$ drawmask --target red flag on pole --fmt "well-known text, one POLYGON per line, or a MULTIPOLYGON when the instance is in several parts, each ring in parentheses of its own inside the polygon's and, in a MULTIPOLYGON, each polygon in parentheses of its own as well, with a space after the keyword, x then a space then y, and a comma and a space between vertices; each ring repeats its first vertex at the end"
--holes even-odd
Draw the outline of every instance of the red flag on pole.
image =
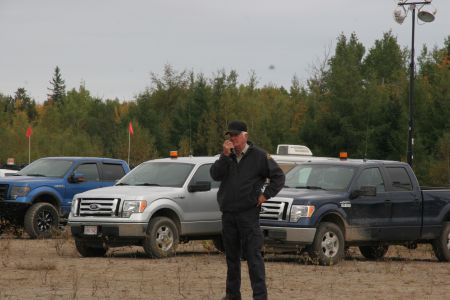
POLYGON ((134 134, 133 125, 132 127, 132 123, 130 120, 129 124, 128 129, 130 135, 133 135, 134 134))
POLYGON ((26 137, 29 138, 31 137, 32 133, 32 127, 30 126, 29 125, 26 131, 26 137))

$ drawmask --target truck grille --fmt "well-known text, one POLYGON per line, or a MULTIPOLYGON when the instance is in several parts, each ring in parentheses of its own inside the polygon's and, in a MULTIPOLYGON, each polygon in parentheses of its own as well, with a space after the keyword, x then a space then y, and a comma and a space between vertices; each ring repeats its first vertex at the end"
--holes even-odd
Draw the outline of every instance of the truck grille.
POLYGON ((9 186, 8 184, 0 184, 0 201, 6 200, 7 199, 7 195, 9 186))
POLYGON ((260 219, 269 220, 288 220, 288 210, 292 202, 292 198, 287 198, 275 197, 262 204, 260 215, 260 219))
POLYGON ((105 198, 101 199, 95 198, 83 198, 76 200, 79 202, 76 204, 77 210, 77 216, 102 216, 107 217, 114 216, 118 216, 119 210, 120 199, 116 198, 105 198))

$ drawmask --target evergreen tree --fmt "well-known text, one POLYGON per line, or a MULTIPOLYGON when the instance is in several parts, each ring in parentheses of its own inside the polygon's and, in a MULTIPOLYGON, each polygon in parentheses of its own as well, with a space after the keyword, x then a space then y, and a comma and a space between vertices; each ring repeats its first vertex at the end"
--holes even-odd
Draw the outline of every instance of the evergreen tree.
POLYGON ((31 99, 27 92, 25 88, 18 88, 13 99, 13 108, 26 113, 27 116, 29 121, 31 121, 35 119, 37 115, 36 106, 36 105, 35 101, 31 99))
POLYGON ((64 104, 64 100, 66 95, 65 88, 65 82, 62 78, 59 67, 57 66, 56 65, 54 72, 53 79, 49 82, 51 85, 51 87, 47 89, 52 92, 46 96, 48 96, 48 102, 53 103, 59 106, 61 106, 64 104))

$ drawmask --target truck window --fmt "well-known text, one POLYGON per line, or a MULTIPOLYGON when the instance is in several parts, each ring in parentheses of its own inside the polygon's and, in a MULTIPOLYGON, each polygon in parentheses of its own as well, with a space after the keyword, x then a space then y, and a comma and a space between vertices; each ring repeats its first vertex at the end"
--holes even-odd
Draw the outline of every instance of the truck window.
POLYGON ((103 181, 115 181, 121 178, 125 175, 125 172, 122 165, 120 164, 107 163, 103 163, 103 181))
POLYGON ((285 186, 293 188, 321 189, 328 190, 336 190, 343 191, 347 189, 353 177, 355 170, 353 167, 330 165, 321 164, 315 165, 310 164, 306 165, 301 164, 296 166, 286 174, 285 186))
POLYGON ((192 178, 190 184, 194 184, 199 181, 207 181, 211 182, 211 188, 218 188, 220 184, 220 182, 218 181, 214 181, 211 177, 210 173, 210 169, 212 164, 206 164, 199 167, 192 178))
POLYGON ((73 162, 69 160, 53 159, 40 159, 33 162, 18 172, 16 173, 19 175, 29 176, 52 177, 58 177, 62 178, 70 168, 73 162))
POLYGON ((83 174, 86 181, 99 181, 99 174, 98 170, 97 165, 96 163, 87 163, 79 165, 76 169, 75 172, 83 174))
POLYGON ((285 174, 297 165, 294 163, 278 163, 279 167, 282 169, 285 174))
POLYGON ((362 186, 372 186, 376 187, 376 189, 377 193, 384 192, 385 192, 385 185, 380 171, 379 168, 369 168, 364 170, 363 170, 356 182, 356 189, 360 190, 362 186))
POLYGON ((406 169, 402 167, 387 167, 387 172, 388 172, 391 183, 392 190, 397 191, 409 191, 413 190, 411 180, 408 174, 406 169))
POLYGON ((182 187, 195 164, 172 162, 148 162, 140 165, 134 169, 120 180, 116 185, 132 185, 151 186, 182 187))
POLYGON ((295 172, 296 171, 289 172, 287 173, 286 178, 285 185, 289 187, 306 186, 308 185, 307 182, 308 179, 312 169, 313 168, 309 166, 307 167, 300 168, 295 172))

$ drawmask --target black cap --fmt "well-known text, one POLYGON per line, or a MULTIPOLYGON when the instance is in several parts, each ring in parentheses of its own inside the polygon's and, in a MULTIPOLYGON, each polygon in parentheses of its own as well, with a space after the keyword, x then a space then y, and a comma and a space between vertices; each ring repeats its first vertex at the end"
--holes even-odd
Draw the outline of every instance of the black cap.
POLYGON ((247 132, 247 126, 244 122, 240 121, 231 121, 228 125, 228 130, 224 133, 227 134, 239 134, 242 132, 247 132))

